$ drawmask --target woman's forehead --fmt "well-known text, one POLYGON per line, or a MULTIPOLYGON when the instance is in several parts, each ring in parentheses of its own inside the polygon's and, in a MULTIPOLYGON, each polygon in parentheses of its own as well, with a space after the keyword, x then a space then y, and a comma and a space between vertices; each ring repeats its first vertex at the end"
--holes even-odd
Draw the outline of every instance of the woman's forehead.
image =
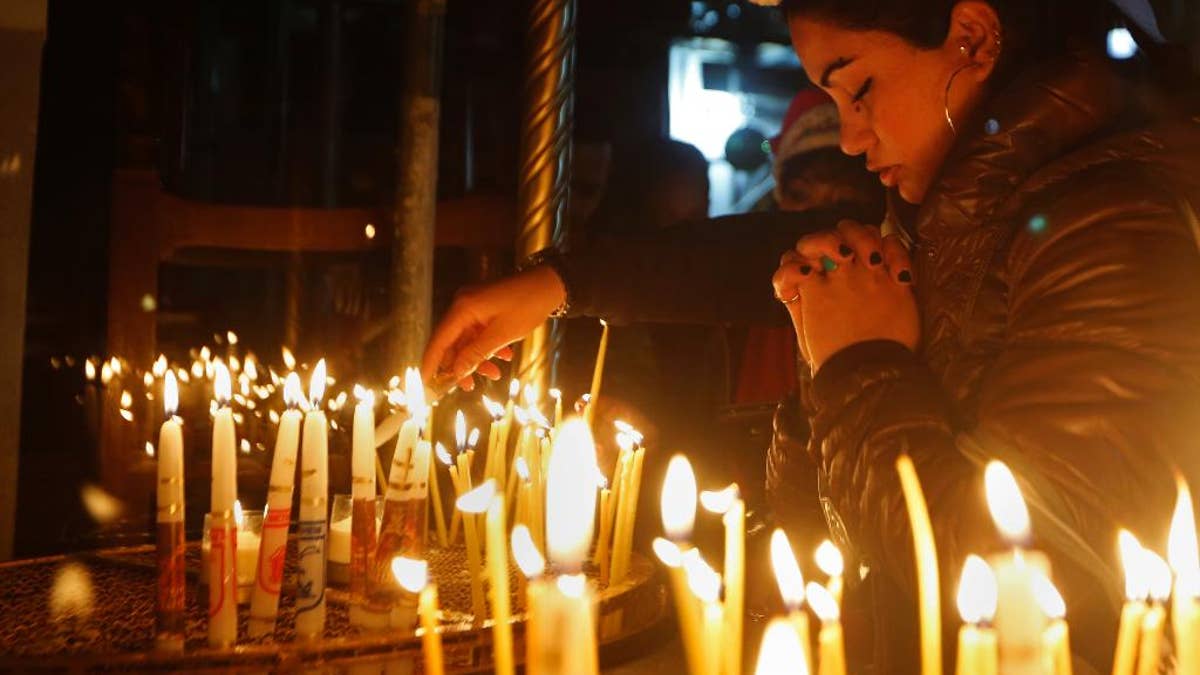
POLYGON ((899 37, 883 31, 848 29, 829 22, 798 16, 789 19, 789 27, 793 46, 806 73, 813 82, 823 87, 829 87, 832 79, 836 83, 836 72, 860 59, 869 58, 883 51, 898 48, 904 43, 899 37))

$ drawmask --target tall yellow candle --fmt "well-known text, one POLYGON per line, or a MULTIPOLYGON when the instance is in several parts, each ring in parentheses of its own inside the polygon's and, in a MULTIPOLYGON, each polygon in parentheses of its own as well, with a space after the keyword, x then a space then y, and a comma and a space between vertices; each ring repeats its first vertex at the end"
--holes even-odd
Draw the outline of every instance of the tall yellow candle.
POLYGON ((595 411, 598 404, 609 339, 609 325, 606 321, 601 320, 602 331, 595 363, 589 398, 589 403, 584 412, 586 420, 589 426, 594 425, 595 411))
POLYGON ((699 667, 703 656, 700 608, 688 586, 683 561, 693 550, 689 542, 694 527, 697 499, 697 489, 694 471, 685 456, 676 453, 669 461, 660 497, 660 508, 663 527, 668 541, 675 545, 680 553, 678 563, 664 558, 656 547, 656 552, 667 566, 673 589, 686 657, 693 673, 699 667))
POLYGON ((756 664, 755 675, 777 675, 781 673, 791 673, 795 675, 807 675, 811 672, 807 660, 807 652, 789 621, 783 618, 777 617, 771 620, 764 632, 756 664))
POLYGON ((1039 605, 1049 622, 1043 636, 1043 649, 1044 671, 1047 675, 1072 675, 1073 670, 1071 660, 1069 628, 1065 619, 1066 609, 1064 600, 1049 578, 1039 574, 1035 579, 1034 586, 1039 605))
POLYGON ((811 637, 808 617, 803 608, 805 597, 805 582, 786 534, 781 528, 776 528, 772 534, 770 542, 770 552, 772 566, 784 605, 788 612, 788 619, 796 634, 803 651, 804 672, 813 672, 813 662, 811 648, 811 637))
POLYGON ((1143 549, 1134 535, 1126 530, 1121 530, 1118 539, 1125 576, 1126 600, 1120 616, 1118 637, 1113 660, 1112 675, 1132 675, 1135 669, 1140 637, 1141 623, 1147 609, 1146 601, 1149 591, 1148 582, 1143 563, 1143 549))
POLYGON ((920 623, 922 675, 942 675, 940 602, 940 596, 936 550, 932 528, 924 496, 911 458, 903 454, 897 458, 896 463, 908 513, 912 533, 917 574, 920 623))
POLYGON ((723 625, 723 611, 719 600, 721 584, 720 576, 698 555, 688 559, 684 562, 688 581, 689 589, 700 603, 702 620, 702 637, 700 666, 698 670, 693 671, 693 675, 720 675, 722 667, 723 625))
POLYGON ((1168 559, 1176 575, 1173 593, 1171 616, 1178 673, 1200 673, 1200 569, 1200 554, 1198 550, 1195 518, 1192 499, 1187 484, 1181 476, 1177 476, 1177 500, 1168 543, 1168 559))
POLYGON ((422 630, 423 656, 426 675, 444 675, 444 661, 442 644, 440 635, 438 631, 439 615, 437 588, 435 584, 428 584, 420 593, 418 605, 418 611, 422 630))
POLYGON ((708 491, 700 493, 700 502, 708 512, 721 514, 724 528, 724 584, 725 590, 722 656, 722 671, 728 675, 738 675, 741 671, 744 604, 745 536, 745 505, 739 494, 738 485, 732 484, 720 491, 708 491))
POLYGON ((844 586, 843 574, 844 570, 844 560, 839 550, 830 540, 826 539, 818 547, 814 556, 815 561, 819 569, 829 577, 827 588, 835 601, 841 606, 844 586))
POLYGON ((997 602, 997 584, 994 573, 983 559, 975 555, 969 555, 964 565, 957 596, 957 605, 964 623, 959 632, 958 647, 956 661, 956 675, 996 675, 998 668, 998 648, 996 634, 988 625, 994 616, 997 602))
POLYGON ((806 587, 806 595, 808 602, 823 624, 818 635, 819 652, 818 675, 846 675, 845 653, 843 632, 840 620, 840 612, 837 604, 824 586, 810 581, 806 587))
MULTIPOLYGON (((488 507, 486 529, 489 588, 492 610, 495 671, 498 675, 513 675, 514 669, 513 641, 511 619, 510 596, 508 578, 508 559, 505 515, 506 511, 502 495, 494 495, 488 507)), ((496 479, 489 479, 494 486, 496 479)))
POLYGON ((1142 554, 1149 585, 1150 605, 1142 619, 1141 631, 1137 670, 1137 675, 1154 675, 1159 672, 1163 635, 1165 631, 1166 615, 1165 606, 1170 594, 1172 582, 1170 568, 1161 557, 1149 550, 1143 549, 1142 554))
POLYGON ((622 581, 627 575, 629 570, 633 537, 636 523, 636 515, 640 493, 640 485, 646 448, 638 448, 633 454, 632 466, 628 473, 619 511, 621 536, 615 541, 615 581, 622 581))
MULTIPOLYGON (((480 487, 464 492, 456 501, 456 508, 464 513, 463 524, 466 543, 474 621, 477 625, 482 623, 487 616, 484 602, 482 564, 478 536, 476 530, 476 515, 485 512, 495 492, 495 481, 485 481, 480 487)), ((460 475, 459 481, 463 481, 460 475)))

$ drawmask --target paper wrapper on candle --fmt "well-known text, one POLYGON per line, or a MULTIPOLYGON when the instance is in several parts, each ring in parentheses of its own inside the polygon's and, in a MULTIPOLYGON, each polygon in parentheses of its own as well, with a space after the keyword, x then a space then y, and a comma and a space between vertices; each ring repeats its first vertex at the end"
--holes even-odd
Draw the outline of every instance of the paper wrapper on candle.
POLYGON ((177 420, 170 418, 162 425, 157 454, 157 512, 156 516, 158 577, 157 592, 157 626, 156 647, 163 650, 178 651, 183 650, 185 635, 185 553, 182 438, 181 428, 177 420))
MULTIPOLYGON (((381 527, 379 532, 374 571, 370 578, 369 603, 373 611, 384 611, 394 602, 399 588, 391 571, 391 560, 398 556, 420 559, 424 557, 424 526, 427 516, 427 507, 430 448, 428 441, 415 442, 415 433, 412 437, 414 445, 408 448, 398 444, 390 475, 381 527)), ((405 435, 402 429, 402 444, 405 435)))
POLYGON ((274 451, 256 575, 256 582, 252 592, 248 633, 253 638, 273 632, 278 609, 294 488, 294 479, 302 412, 290 408, 281 415, 274 451))
POLYGON ((208 636, 209 646, 215 648, 233 647, 237 639, 237 624, 236 527, 232 511, 210 514, 210 568, 208 616, 209 623, 208 636))
POLYGON ((295 631, 300 639, 315 639, 323 636, 326 617, 325 595, 326 579, 326 557, 328 489, 327 424, 323 411, 316 409, 305 415, 301 461, 301 485, 300 514, 297 534, 298 564, 295 631))
MULTIPOLYGON (((349 587, 352 605, 361 605, 365 602, 368 576, 373 568, 377 544, 375 505, 375 468, 376 458, 374 442, 374 399, 369 395, 355 407, 352 432, 352 495, 351 524, 349 542, 349 587)), ((359 611, 350 611, 350 622, 355 625, 360 625, 363 617, 359 611)))

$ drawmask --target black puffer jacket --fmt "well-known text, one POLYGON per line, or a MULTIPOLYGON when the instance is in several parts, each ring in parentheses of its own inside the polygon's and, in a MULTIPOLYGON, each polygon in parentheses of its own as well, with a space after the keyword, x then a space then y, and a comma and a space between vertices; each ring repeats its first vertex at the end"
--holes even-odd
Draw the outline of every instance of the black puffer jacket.
MULTIPOLYGON (((893 462, 900 452, 912 455, 923 484, 938 543, 947 629, 958 623, 952 597, 964 556, 1000 548, 982 496, 982 463, 1002 457, 1020 477, 1034 515, 1034 545, 1048 552, 1067 604, 1078 651, 1100 670, 1106 670, 1116 629, 1116 532, 1124 526, 1161 552, 1174 496, 1172 470, 1178 469, 1200 487, 1197 423, 1200 419, 1200 256, 1193 233, 1200 194, 1200 122, 1191 118, 1147 123, 1148 113, 1103 57, 1084 55, 1040 69, 994 97, 964 131, 910 228, 923 333, 919 354, 890 341, 855 344, 832 357, 815 377, 807 398, 811 432, 807 456, 772 454, 768 472, 777 500, 811 500, 814 487, 801 467, 811 459, 818 465, 820 492, 835 535, 870 563, 881 587, 902 591, 877 593, 882 632, 910 646, 914 576, 908 521, 893 462)), ((632 318, 723 319, 717 312, 767 301, 774 260, 758 252, 754 271, 734 266, 742 243, 729 223, 709 226, 723 233, 684 243, 682 267, 675 260, 682 237, 646 242, 633 261, 604 246, 568 257, 563 274, 579 311, 632 318), (696 316, 656 317, 655 307, 697 308, 696 316), (727 275, 733 271, 754 279, 753 293, 727 275), (743 306, 730 300, 725 286, 747 293, 743 306)), ((879 656, 888 672, 907 672, 910 650, 883 651, 879 656)), ((822 217, 810 215, 793 229, 817 226, 822 217)), ((774 258, 792 242, 775 243, 774 258)))

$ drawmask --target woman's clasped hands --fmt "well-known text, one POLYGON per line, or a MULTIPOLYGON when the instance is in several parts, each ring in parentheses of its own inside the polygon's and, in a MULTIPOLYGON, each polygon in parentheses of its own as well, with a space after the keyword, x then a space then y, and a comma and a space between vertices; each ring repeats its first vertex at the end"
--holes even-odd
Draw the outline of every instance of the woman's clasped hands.
POLYGON ((845 219, 835 229, 807 235, 783 255, 773 281, 776 296, 787 308, 795 328, 801 353, 815 374, 835 353, 854 344, 875 340, 892 340, 915 351, 920 338, 920 325, 913 288, 914 280, 911 260, 902 242, 894 235, 882 237, 878 228, 845 219))

